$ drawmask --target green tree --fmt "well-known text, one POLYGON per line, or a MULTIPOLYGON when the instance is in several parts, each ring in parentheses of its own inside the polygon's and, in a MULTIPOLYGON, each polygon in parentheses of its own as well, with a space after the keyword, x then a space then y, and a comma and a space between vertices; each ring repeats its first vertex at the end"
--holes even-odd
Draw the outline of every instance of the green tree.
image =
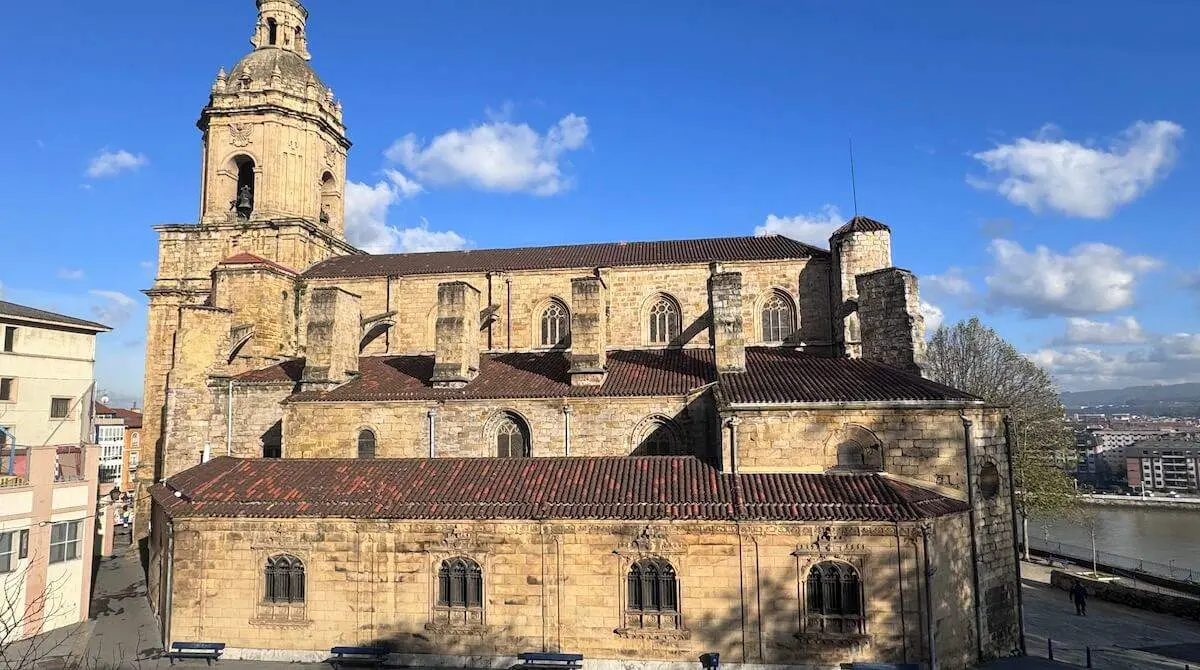
POLYGON ((1074 485, 1062 468, 1075 460, 1073 432, 1064 419, 1064 409, 1057 389, 1046 371, 1024 356, 992 329, 982 324, 977 317, 948 327, 943 325, 935 332, 928 346, 925 373, 931 379, 983 398, 991 404, 1008 406, 1013 422, 1014 452, 1012 456, 1018 509, 1023 521, 1023 537, 1028 538, 1028 519, 1032 516, 1056 518, 1064 516, 1074 506, 1076 493, 1074 485))

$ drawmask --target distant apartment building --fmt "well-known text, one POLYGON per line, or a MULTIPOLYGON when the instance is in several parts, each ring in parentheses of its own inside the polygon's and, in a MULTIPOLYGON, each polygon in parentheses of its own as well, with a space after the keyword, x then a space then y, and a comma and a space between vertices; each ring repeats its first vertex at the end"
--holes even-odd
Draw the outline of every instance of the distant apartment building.
POLYGON ((111 329, 97 323, 0 301, 0 570, 0 629, 10 641, 83 621, 88 614, 100 449, 93 441, 92 404, 96 335, 111 329))
POLYGON ((1200 442, 1180 439, 1159 439, 1141 441, 1125 449, 1127 478, 1130 486, 1156 491, 1175 491, 1200 492, 1200 442))
POLYGON ((142 422, 142 415, 134 409, 115 408, 101 402, 96 404, 95 416, 96 432, 96 441, 101 449, 100 472, 100 481, 105 484, 112 484, 124 492, 132 491, 137 466, 140 459, 140 437, 142 422))
POLYGON ((1125 449, 1139 441, 1168 435, 1172 432, 1156 428, 1131 428, 1119 430, 1105 429, 1088 431, 1093 444, 1094 464, 1097 479, 1105 483, 1121 479, 1126 475, 1125 449))

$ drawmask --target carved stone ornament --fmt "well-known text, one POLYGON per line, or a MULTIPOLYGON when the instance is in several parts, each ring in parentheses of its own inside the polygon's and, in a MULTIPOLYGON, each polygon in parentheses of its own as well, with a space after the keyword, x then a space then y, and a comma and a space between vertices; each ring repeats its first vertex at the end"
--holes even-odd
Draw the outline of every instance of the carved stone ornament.
POLYGON ((242 148, 249 146, 252 142, 251 137, 251 129, 250 124, 236 123, 230 125, 230 144, 235 147, 242 148))
POLYGON ((296 137, 288 140, 288 147, 291 152, 299 152, 301 145, 300 141, 296 137))
POLYGON ((822 557, 828 556, 831 552, 832 546, 832 529, 829 527, 824 527, 818 531, 813 543, 813 547, 818 553, 822 557))
POLYGON ((443 535, 441 543, 443 551, 450 553, 477 553, 480 549, 480 544, 477 538, 472 533, 466 532, 456 526, 443 531, 443 535))
POLYGON ((332 145, 326 142, 324 153, 324 159, 327 166, 332 168, 335 164, 337 155, 336 151, 332 145))
POLYGON ((680 543, 670 541, 664 529, 650 525, 646 525, 631 539, 629 545, 633 552, 643 554, 650 554, 673 553, 683 551, 684 547, 680 543))
POLYGON ((834 649, 851 649, 869 645, 872 640, 871 635, 861 634, 833 634, 814 631, 796 633, 794 637, 804 646, 829 648, 834 649))

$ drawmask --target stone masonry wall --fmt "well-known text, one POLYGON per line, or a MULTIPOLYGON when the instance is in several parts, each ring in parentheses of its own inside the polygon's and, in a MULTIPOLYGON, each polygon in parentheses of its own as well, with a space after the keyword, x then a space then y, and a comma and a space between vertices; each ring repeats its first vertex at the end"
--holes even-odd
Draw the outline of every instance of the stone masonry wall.
POLYGON ((857 275, 858 307, 861 341, 861 354, 863 358, 880 362, 919 374, 925 358, 925 328, 918 295, 917 279, 911 272, 897 268, 888 268, 883 270, 857 275))
POLYGON ((356 456, 356 437, 364 427, 375 431, 377 440, 376 455, 381 458, 416 458, 429 456, 428 412, 435 409, 436 455, 440 457, 483 457, 496 455, 495 424, 505 411, 521 417, 529 427, 532 456, 629 456, 652 429, 654 417, 666 419, 676 426, 686 446, 685 452, 708 456, 713 438, 709 433, 710 400, 703 396, 696 398, 597 398, 486 400, 474 401, 420 402, 289 403, 284 406, 284 458, 347 458, 356 456), (565 406, 570 407, 570 448, 567 454, 565 406))
MULTIPOLYGON (((235 655, 253 656, 253 650, 277 650, 276 657, 317 658, 334 645, 385 643, 398 653, 513 657, 520 652, 541 650, 583 653, 588 660, 672 660, 693 667, 700 652, 719 651, 723 661, 799 665, 830 670, 852 660, 917 662, 923 658, 920 537, 910 524, 786 524, 570 522, 405 522, 401 521, 184 519, 174 521, 174 588, 169 639, 222 639, 235 655), (802 612, 808 568, 824 559, 852 563, 861 574, 866 604, 866 638, 834 640, 811 629, 802 612), (648 555, 669 560, 680 583, 680 625, 663 630, 640 629, 626 613, 626 575, 632 562, 648 555), (447 625, 435 606, 437 573, 441 560, 462 555, 480 563, 483 574, 483 607, 475 625, 447 625), (306 565, 306 603, 275 606, 263 601, 263 567, 268 557, 282 553, 298 556, 306 565), (827 529, 831 540, 819 547, 814 540, 827 529)), ((969 619, 969 607, 947 603, 946 615, 969 619)), ((164 556, 162 544, 151 548, 152 557, 164 556)))
POLYGON ((856 304, 858 293, 856 277, 860 274, 892 266, 890 232, 886 231, 853 232, 832 240, 833 272, 837 277, 837 283, 833 288, 833 301, 836 312, 835 319, 840 318, 841 326, 837 335, 838 341, 844 343, 847 355, 857 357, 860 352, 860 327, 856 304))

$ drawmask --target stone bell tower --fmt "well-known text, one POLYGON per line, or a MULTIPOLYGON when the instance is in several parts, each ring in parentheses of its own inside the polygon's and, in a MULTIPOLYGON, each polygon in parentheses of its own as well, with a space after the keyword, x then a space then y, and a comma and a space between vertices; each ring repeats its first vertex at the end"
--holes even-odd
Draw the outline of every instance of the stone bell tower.
MULTIPOLYGON (((199 223, 156 225, 159 238, 158 266, 154 285, 145 292, 149 299, 144 398, 143 450, 137 476, 143 493, 154 483, 196 463, 195 444, 210 441, 188 422, 186 409, 212 401, 211 390, 237 372, 299 354, 298 319, 303 304, 296 276, 313 265, 334 256, 363 253, 345 241, 344 210, 346 159, 351 144, 346 135, 341 105, 311 67, 307 31, 308 14, 299 0, 257 0, 258 14, 250 42, 254 49, 229 70, 220 70, 197 125, 204 135, 199 223)), ((145 534, 148 505, 143 501, 138 508, 137 533, 145 534)))
POLYGON ((201 212, 201 223, 298 219, 307 221, 334 238, 344 240, 344 205, 346 158, 350 143, 346 136, 341 105, 311 67, 306 32, 307 12, 297 0, 258 0, 258 18, 250 44, 255 48, 228 72, 222 69, 212 87, 210 101, 202 113, 198 125, 204 135, 201 212))

